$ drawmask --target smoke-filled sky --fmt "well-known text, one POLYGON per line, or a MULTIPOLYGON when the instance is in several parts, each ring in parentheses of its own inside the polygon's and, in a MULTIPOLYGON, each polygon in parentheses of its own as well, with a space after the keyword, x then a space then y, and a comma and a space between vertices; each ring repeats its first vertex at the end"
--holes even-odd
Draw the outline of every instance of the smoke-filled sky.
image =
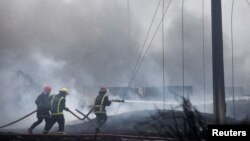
MULTIPOLYGON (((151 21, 159 0, 138 0, 134 1, 120 0, 0 0, 0 88, 1 92, 0 107, 1 111, 0 124, 13 120, 36 108, 34 101, 45 84, 50 84, 53 88, 52 92, 57 93, 60 88, 64 86, 70 88, 71 94, 68 98, 68 107, 77 107, 82 101, 82 86, 127 86, 134 66, 139 55, 151 21)), ((202 0, 185 0, 184 7, 184 50, 185 64, 184 71, 185 85, 193 86, 196 99, 203 99, 204 87, 202 32, 202 0)), ((248 73, 249 69, 249 58, 250 16, 250 7, 246 0, 236 0, 234 7, 233 27, 234 37, 234 74, 235 86, 243 87, 245 94, 249 94, 250 77, 248 73)), ((165 63, 166 85, 172 85, 182 86, 182 57, 181 0, 173 0, 165 17, 164 21, 165 63)), ((133 86, 162 86, 162 30, 161 27, 156 35, 136 77, 133 86)), ((232 73, 231 26, 231 0, 222 0, 224 47, 225 77, 225 86, 232 86, 232 73)), ((205 35, 205 91, 208 97, 212 97, 211 31, 210 0, 205 0, 205 35)), ((162 7, 162 2, 147 43, 150 41, 161 17, 162 7)), ((165 9, 169 1, 165 0, 165 9)))

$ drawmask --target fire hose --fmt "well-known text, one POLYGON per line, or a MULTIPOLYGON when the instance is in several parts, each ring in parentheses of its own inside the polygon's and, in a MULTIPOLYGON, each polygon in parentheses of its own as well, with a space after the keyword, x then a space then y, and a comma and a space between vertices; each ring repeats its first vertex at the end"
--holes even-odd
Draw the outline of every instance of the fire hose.
POLYGON ((126 101, 123 99, 113 99, 115 100, 111 100, 111 102, 117 102, 124 103, 126 101))
MULTIPOLYGON (((77 112, 85 117, 89 120, 91 120, 88 116, 84 114, 77 109, 75 109, 77 112)), ((85 118, 81 119, 82 120, 85 118)))
MULTIPOLYGON (((88 117, 90 114, 94 109, 94 106, 86 115, 79 111, 80 110, 75 109, 77 112, 84 116, 85 117, 81 118, 74 113, 70 110, 68 110, 70 109, 66 110, 78 119, 83 121, 84 120, 87 118, 89 120, 91 119, 88 117)), ((0 126, 0 130, 2 128, 4 128, 8 126, 12 125, 28 117, 38 111, 36 110, 35 110, 30 113, 24 116, 19 119, 17 119, 17 120, 7 124, 0 126)), ((113 102, 124 102, 124 100, 114 99, 116 100, 110 100, 113 102)))
POLYGON ((34 110, 34 111, 28 114, 23 117, 21 117, 21 118, 17 120, 7 124, 0 127, 0 129, 14 124, 26 118, 36 112, 38 111, 36 110, 34 110))
POLYGON ((83 116, 85 117, 81 120, 87 119, 85 118, 88 118, 89 114, 93 111, 95 107, 93 107, 86 115, 87 116, 83 116))
POLYGON ((81 118, 74 113, 70 110, 68 109, 67 111, 77 118, 77 119, 82 120, 82 118, 81 118))
MULTIPOLYGON (((92 113, 95 107, 92 107, 91 109, 86 115, 80 112, 79 110, 75 109, 77 112, 84 116, 85 117, 81 120, 87 119, 86 118, 90 120, 88 116, 89 116, 90 113, 92 113)), ((123 104, 124 100, 116 99, 110 101, 113 102, 122 102, 123 104)))
MULTIPOLYGON (((7 127, 16 123, 28 117, 38 111, 36 110, 35 110, 30 113, 12 122, 4 125, 0 126, 0 129, 3 128, 7 127)), ((70 110, 67 111, 69 112, 78 119, 80 120, 84 120, 78 116, 70 110)))

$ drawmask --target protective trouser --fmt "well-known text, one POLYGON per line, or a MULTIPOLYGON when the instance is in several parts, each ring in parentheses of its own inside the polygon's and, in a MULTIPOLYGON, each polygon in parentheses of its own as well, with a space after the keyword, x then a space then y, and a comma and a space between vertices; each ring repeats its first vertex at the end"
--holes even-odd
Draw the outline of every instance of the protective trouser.
POLYGON ((44 119, 46 123, 50 120, 49 119, 48 117, 38 117, 38 120, 32 124, 30 128, 28 129, 32 130, 41 123, 42 123, 43 119, 44 119))
POLYGON ((56 122, 57 122, 59 126, 58 131, 58 133, 62 133, 64 132, 64 128, 65 122, 64 115, 52 115, 50 119, 46 124, 44 130, 43 134, 44 133, 48 133, 49 131, 56 122))
POLYGON ((106 122, 107 121, 107 117, 106 113, 95 113, 96 115, 96 128, 98 129, 103 126, 106 122))

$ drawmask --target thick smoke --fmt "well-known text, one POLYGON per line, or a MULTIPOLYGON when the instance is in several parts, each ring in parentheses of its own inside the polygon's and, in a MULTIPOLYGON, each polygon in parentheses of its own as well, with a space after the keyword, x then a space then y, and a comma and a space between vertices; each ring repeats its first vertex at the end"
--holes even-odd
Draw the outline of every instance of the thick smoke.
POLYGON ((64 86, 70 88, 70 95, 67 99, 68 107, 73 109, 82 105, 87 99, 82 96, 82 86, 87 85, 91 86, 94 85, 118 86, 127 84, 129 75, 132 68, 130 67, 138 52, 136 37, 138 33, 138 29, 132 29, 137 25, 131 26, 131 36, 128 36, 127 27, 127 14, 122 9, 122 5, 116 5, 112 2, 100 1, 65 1, 57 0, 55 1, 1 1, 1 8, 2 9, 1 16, 0 28, 1 34, 1 58, 0 62, 1 68, 1 89, 2 93, 1 104, 1 108, 3 115, 1 118, 1 124, 11 121, 36 108, 34 102, 35 98, 41 93, 42 87, 45 83, 50 84, 53 88, 52 92, 57 93, 60 88, 64 86))

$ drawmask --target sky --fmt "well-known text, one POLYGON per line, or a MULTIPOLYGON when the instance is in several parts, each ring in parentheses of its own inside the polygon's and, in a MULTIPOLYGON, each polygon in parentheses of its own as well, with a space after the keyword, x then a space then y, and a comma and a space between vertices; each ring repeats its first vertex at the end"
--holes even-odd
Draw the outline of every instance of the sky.
MULTIPOLYGON (((3 114, 0 118, 0 124, 12 121, 36 108, 34 101, 41 91, 44 84, 49 84, 53 87, 52 92, 56 94, 61 87, 69 87, 70 95, 67 99, 68 107, 73 108, 78 107, 88 99, 82 96, 84 86, 106 86, 114 87, 127 86, 144 41, 159 0, 138 0, 134 1, 120 0, 8 0, 0 0, 0 88, 1 92, 0 107, 3 114)), ((211 8, 210 0, 204 0, 204 51, 205 67, 203 67, 202 0, 184 0, 184 35, 184 85, 193 86, 194 92, 191 101, 203 100, 205 92, 207 98, 212 98, 212 74, 211 21, 211 8)), ((165 84, 169 86, 183 86, 182 38, 181 0, 173 0, 164 18, 165 84)), ((250 76, 248 72, 249 68, 249 55, 250 19, 250 6, 246 0, 236 0, 234 4, 233 23, 234 67, 234 86, 243 87, 244 94, 249 95, 250 76)), ((133 82, 132 86, 163 86, 162 39, 162 28, 160 27, 133 82)), ((231 14, 232 0, 222 0, 223 29, 225 86, 232 87, 232 55, 231 32, 231 14)), ((145 47, 147 47, 157 27, 162 15, 162 1, 161 3, 145 47)), ((24 120, 25 126, 29 126, 30 122, 24 120)), ((166 8, 170 0, 164 0, 166 8)), ((35 120, 35 115, 30 119, 35 120)), ((67 121, 73 119, 68 117, 67 121)))

